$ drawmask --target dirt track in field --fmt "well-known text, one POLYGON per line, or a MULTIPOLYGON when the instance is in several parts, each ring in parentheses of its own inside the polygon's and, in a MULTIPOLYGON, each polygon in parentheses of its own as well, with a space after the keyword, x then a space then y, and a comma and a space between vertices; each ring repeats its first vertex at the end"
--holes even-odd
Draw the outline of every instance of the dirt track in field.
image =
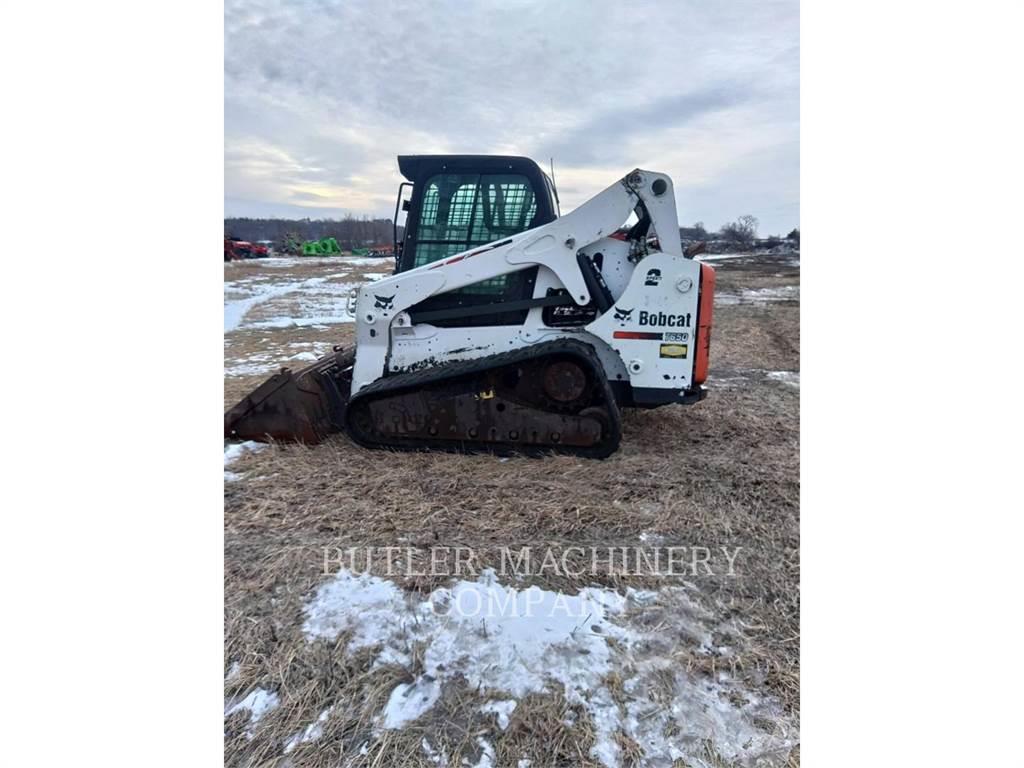
MULTIPOLYGON (((636 547, 655 541, 661 546, 739 549, 734 575, 689 573, 686 586, 708 612, 734 628, 726 651, 710 655, 674 638, 665 658, 694 679, 727 672, 743 689, 777 702, 783 715, 759 728, 795 730, 799 714, 799 267, 793 256, 711 261, 718 274, 709 397, 698 405, 625 412, 621 450, 605 462, 562 457, 500 460, 494 457, 370 452, 337 435, 319 447, 275 446, 243 455, 228 468, 236 477, 225 485, 225 701, 236 702, 256 688, 274 692, 279 703, 254 724, 243 710, 225 718, 225 756, 228 765, 436 765, 422 741, 445 754, 451 766, 489 759, 479 740, 492 744, 495 765, 601 765, 591 754, 594 723, 556 690, 520 699, 504 730, 480 711, 481 693, 457 682, 448 684, 432 711, 402 730, 380 730, 379 715, 394 687, 418 675, 418 665, 375 665, 372 653, 347 650, 348 632, 331 641, 310 642, 302 633, 303 607, 324 582, 324 547, 472 547, 480 567, 499 567, 501 547, 636 547), (285 743, 331 708, 318 737, 285 753, 285 743)), ((352 341, 353 324, 336 322, 348 288, 389 270, 390 264, 316 259, 225 264, 226 303, 255 301, 225 337, 225 406, 231 405, 280 365, 301 366, 306 357, 352 341), (264 299, 279 285, 299 286, 264 299)), ((580 577, 544 572, 519 583, 570 593, 587 586, 660 589, 663 577, 608 574, 580 577)), ((451 580, 427 576, 398 581, 405 589, 423 596, 451 580)), ((619 744, 622 764, 645 764, 642 748, 623 732, 619 744)), ((710 745, 704 764, 728 764, 710 745)), ((798 746, 779 763, 799 764, 798 746)), ((654 702, 667 695, 652 689, 644 692, 654 702)))

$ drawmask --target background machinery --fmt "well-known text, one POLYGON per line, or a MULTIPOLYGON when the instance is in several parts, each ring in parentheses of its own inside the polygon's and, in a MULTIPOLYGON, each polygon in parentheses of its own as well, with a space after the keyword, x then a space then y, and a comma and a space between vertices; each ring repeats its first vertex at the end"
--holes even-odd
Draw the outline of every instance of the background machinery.
POLYGON ((244 259, 267 258, 269 255, 269 250, 266 244, 260 243, 254 243, 229 236, 225 236, 224 245, 224 261, 228 261, 244 259))
POLYGON ((325 237, 318 240, 309 240, 302 244, 302 255, 306 256, 329 255, 339 255, 342 251, 334 237, 325 237))
POLYGON ((348 302, 357 322, 355 348, 340 348, 300 371, 281 370, 233 407, 225 416, 226 437, 318 442, 334 431, 344 431, 361 445, 377 448, 540 453, 551 451, 603 458, 617 449, 621 433, 621 408, 696 403, 705 396, 715 275, 713 269, 682 252, 672 179, 660 173, 636 169, 566 215, 559 216, 557 194, 551 179, 532 161, 518 156, 399 156, 403 182, 396 207, 394 275, 356 290, 348 302), (408 212, 402 243, 397 240, 397 206, 408 212))

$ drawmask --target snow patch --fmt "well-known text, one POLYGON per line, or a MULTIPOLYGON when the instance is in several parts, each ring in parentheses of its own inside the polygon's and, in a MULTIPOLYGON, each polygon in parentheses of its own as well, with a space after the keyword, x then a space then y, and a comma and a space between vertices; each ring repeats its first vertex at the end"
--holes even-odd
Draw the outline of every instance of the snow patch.
POLYGON ((740 293, 716 292, 714 299, 716 304, 725 305, 752 304, 766 304, 785 301, 799 301, 800 286, 796 285, 777 286, 759 289, 742 289, 740 293))
POLYGON ((337 259, 346 265, 359 266, 379 266, 389 262, 393 264, 393 258, 389 257, 365 257, 343 256, 337 259))
POLYGON ((225 302, 224 311, 224 332, 228 333, 239 328, 246 314, 255 306, 271 299, 306 287, 324 282, 325 278, 312 278, 306 281, 285 283, 269 286, 258 285, 252 286, 241 281, 225 283, 224 288, 225 294, 242 292, 251 294, 244 298, 225 302))
POLYGON ((706 253, 697 255, 694 260, 704 262, 727 261, 741 259, 749 259, 759 261, 768 261, 778 263, 776 260, 781 257, 786 257, 785 265, 800 267, 800 252, 784 246, 776 249, 765 251, 733 253, 706 253))
POLYGON ((440 696, 441 686, 437 680, 429 676, 423 675, 411 684, 399 684, 393 691, 384 709, 384 728, 389 729, 397 729, 416 719, 432 708, 440 696))
POLYGON ((303 730, 289 738, 286 742, 284 748, 284 753, 288 754, 297 746, 302 743, 315 741, 323 735, 323 724, 328 718, 334 707, 330 707, 320 713, 316 721, 308 726, 303 730))
POLYGON ((726 253, 712 254, 706 253, 697 255, 694 260, 699 261, 718 261, 749 258, 754 258, 754 254, 747 252, 742 253, 726 253))
POLYGON ((446 751, 443 749, 439 752, 432 747, 427 739, 424 737, 421 742, 421 747, 429 759, 434 763, 440 766, 448 766, 448 759, 446 751))
POLYGON ((284 257, 272 257, 265 259, 261 259, 259 262, 261 266, 276 268, 286 268, 309 265, 320 265, 338 263, 340 257, 306 257, 286 256, 284 257))
MULTIPOLYGON (((354 575, 344 570, 319 588, 305 608, 304 630, 310 640, 351 632, 350 648, 380 646, 376 663, 408 664, 413 646, 422 646, 423 672, 413 681, 395 686, 380 719, 384 729, 401 728, 429 711, 439 699, 445 683, 459 676, 473 689, 507 696, 488 700, 482 711, 497 713, 499 728, 506 728, 517 699, 529 693, 562 689, 568 702, 585 708, 595 728, 595 744, 590 755, 610 768, 622 762, 616 735, 622 731, 645 747, 643 764, 660 765, 682 756, 692 766, 706 766, 706 743, 724 757, 766 765, 783 764, 796 738, 786 731, 786 717, 775 703, 750 697, 736 682, 695 677, 677 663, 680 641, 694 654, 719 656, 730 651, 714 638, 730 629, 691 599, 683 587, 667 587, 659 591, 628 589, 624 595, 590 586, 573 595, 531 587, 522 591, 499 584, 492 569, 484 572, 477 581, 462 581, 431 593, 426 600, 418 601, 390 582, 367 574, 354 575), (628 701, 621 707, 604 681, 612 669, 632 674, 624 683, 628 701), (670 707, 654 705, 650 689, 672 685, 670 707), (767 733, 757 722, 779 723, 783 733, 767 733)), ((479 766, 490 766, 494 756, 482 743, 479 766)))
POLYGON ((224 455, 224 468, 225 466, 224 478, 226 482, 231 481, 238 480, 241 476, 236 473, 227 471, 227 467, 239 458, 247 451, 253 452, 257 452, 266 448, 265 444, 260 443, 253 441, 247 441, 239 443, 232 443, 225 446, 224 455))
POLYGON ((777 381, 799 390, 800 384, 800 371, 769 371, 757 368, 728 368, 723 371, 709 375, 707 385, 713 388, 747 388, 753 385, 763 384, 767 380, 777 381))
POLYGON ((277 693, 260 688, 256 688, 242 699, 229 705, 225 710, 224 716, 227 717, 241 710, 248 710, 250 726, 245 733, 251 739, 253 727, 258 723, 260 719, 279 705, 279 697, 277 693))
POLYGON ((791 387, 798 389, 800 388, 800 373, 791 371, 770 371, 766 373, 769 379, 781 382, 791 387))
POLYGON ((328 282, 329 277, 315 277, 299 281, 277 282, 265 285, 254 285, 241 281, 226 282, 224 286, 225 296, 225 333, 242 328, 276 328, 294 326, 324 325, 353 322, 354 318, 347 311, 348 296, 358 283, 328 282), (281 297, 293 293, 299 293, 298 307, 292 306, 292 300, 287 304, 289 316, 281 316, 260 322, 245 322, 245 318, 255 306, 273 302, 281 297))
POLYGON ((486 703, 480 710, 485 713, 493 713, 497 715, 499 728, 503 731, 507 729, 510 715, 515 709, 517 705, 517 700, 493 700, 486 703))
POLYGON ((366 573, 355 575, 343 569, 330 581, 320 587, 314 600, 305 607, 304 633, 311 639, 337 637, 342 631, 355 630, 348 646, 353 650, 388 642, 393 639, 395 631, 394 623, 404 621, 408 610, 404 592, 393 583, 366 573))
POLYGON ((347 313, 347 309, 341 309, 338 314, 292 317, 277 317, 264 321, 254 322, 248 327, 264 329, 275 329, 294 327, 323 327, 334 324, 342 324, 353 323, 355 320, 354 316, 347 313))
POLYGON ((225 368, 225 376, 229 377, 261 375, 275 370, 280 367, 274 361, 273 357, 268 354, 258 354, 247 357, 238 359, 230 366, 225 368))
MULTIPOLYGON (((493 746, 488 741, 481 737, 477 737, 477 743, 481 750, 481 755, 478 761, 470 768, 492 768, 495 760, 495 754, 493 746)), ((468 760, 464 764, 468 765, 468 760)))

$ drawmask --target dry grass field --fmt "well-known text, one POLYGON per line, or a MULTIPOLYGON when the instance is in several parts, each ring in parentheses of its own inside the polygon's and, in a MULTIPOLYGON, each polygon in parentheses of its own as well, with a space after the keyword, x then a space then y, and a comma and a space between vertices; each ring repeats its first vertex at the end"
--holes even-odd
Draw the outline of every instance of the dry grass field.
MULTIPOLYGON (((715 258, 718 275, 709 398, 696 405, 625 412, 621 450, 605 461, 558 457, 535 459, 367 451, 339 434, 318 447, 271 445, 256 451, 230 447, 225 453, 225 762, 232 766, 608 766, 799 765, 799 263, 792 257, 715 258), (686 564, 706 549, 711 562, 668 577, 611 567, 578 575, 559 568, 503 577, 503 548, 559 551, 575 563, 593 551, 684 548, 686 564), (529 625, 530 632, 503 618, 446 621, 423 613, 426 604, 463 595, 509 595, 513 589, 541 600, 568 598, 586 607, 582 618, 529 625), (400 547, 421 567, 434 547, 463 547, 473 552, 472 570, 457 576, 388 576, 379 561, 369 574, 339 573, 339 548, 400 547)), ((225 263, 225 407, 230 406, 277 367, 296 366, 353 337, 343 309, 349 288, 390 272, 390 262, 340 257, 225 263)))

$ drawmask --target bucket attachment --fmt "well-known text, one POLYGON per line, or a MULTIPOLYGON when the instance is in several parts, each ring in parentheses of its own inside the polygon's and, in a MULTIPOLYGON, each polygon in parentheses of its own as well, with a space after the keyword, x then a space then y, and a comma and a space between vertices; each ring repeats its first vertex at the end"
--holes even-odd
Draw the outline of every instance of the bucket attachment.
POLYGON ((345 413, 350 392, 354 350, 337 349, 296 373, 284 367, 225 413, 225 438, 251 440, 265 442, 271 440, 317 444, 330 434, 344 429, 345 413))

